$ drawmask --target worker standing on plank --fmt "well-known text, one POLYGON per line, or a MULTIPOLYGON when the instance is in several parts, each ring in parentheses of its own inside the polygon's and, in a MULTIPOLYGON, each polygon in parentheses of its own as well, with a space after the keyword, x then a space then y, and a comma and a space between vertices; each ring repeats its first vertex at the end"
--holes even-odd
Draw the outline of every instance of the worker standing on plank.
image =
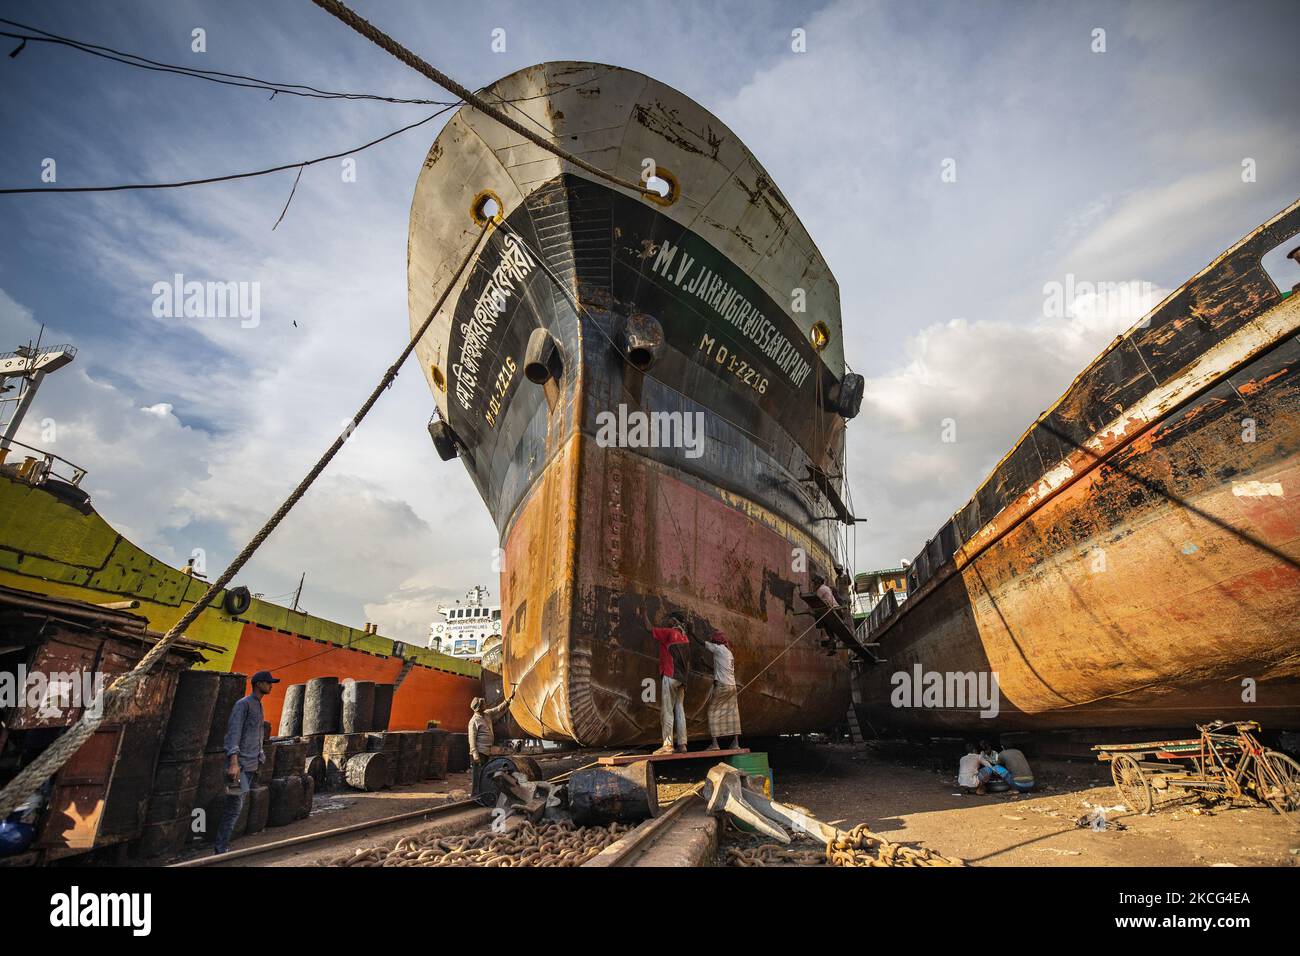
POLYGON ((731 749, 740 749, 741 726, 738 705, 738 690, 735 679, 734 658, 727 639, 722 631, 715 631, 703 646, 712 655, 714 670, 714 683, 708 709, 708 722, 712 740, 708 750, 720 750, 719 738, 732 736, 731 749))
POLYGON ((660 627, 652 626, 643 605, 641 609, 642 619, 659 646, 659 671, 661 679, 661 691, 660 700, 662 745, 654 754, 686 753, 688 740, 684 707, 684 700, 689 670, 690 640, 685 615, 677 611, 671 612, 660 627))
POLYGON ((229 784, 222 816, 215 839, 214 854, 223 854, 229 850, 229 843, 243 806, 244 799, 252 787, 254 777, 265 758, 263 746, 264 736, 264 718, 262 698, 271 692, 273 684, 280 682, 267 671, 257 671, 252 678, 252 692, 235 703, 230 716, 224 742, 224 749, 228 759, 227 776, 229 784))
POLYGON ((482 697, 474 697, 471 702, 472 715, 469 722, 467 732, 472 764, 472 796, 477 797, 481 791, 483 766, 492 753, 494 742, 493 721, 508 710, 518 688, 509 697, 490 708, 486 708, 482 697))

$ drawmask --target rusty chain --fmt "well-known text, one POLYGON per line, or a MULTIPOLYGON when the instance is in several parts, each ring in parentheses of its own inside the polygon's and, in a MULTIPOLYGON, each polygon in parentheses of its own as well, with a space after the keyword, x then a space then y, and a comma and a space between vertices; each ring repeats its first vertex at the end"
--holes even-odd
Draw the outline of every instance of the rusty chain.
POLYGON ((873 832, 864 823, 824 847, 806 847, 767 843, 750 847, 729 847, 726 853, 727 865, 744 867, 828 865, 846 867, 962 867, 966 864, 958 859, 943 856, 931 850, 895 843, 873 832))
POLYGON ((470 834, 443 836, 428 834, 402 838, 390 847, 378 846, 357 849, 354 853, 331 860, 326 865, 348 867, 435 867, 458 866, 493 867, 579 867, 633 828, 629 825, 614 823, 606 827, 579 827, 567 822, 540 824, 526 822, 510 832, 498 832, 486 829, 470 834))

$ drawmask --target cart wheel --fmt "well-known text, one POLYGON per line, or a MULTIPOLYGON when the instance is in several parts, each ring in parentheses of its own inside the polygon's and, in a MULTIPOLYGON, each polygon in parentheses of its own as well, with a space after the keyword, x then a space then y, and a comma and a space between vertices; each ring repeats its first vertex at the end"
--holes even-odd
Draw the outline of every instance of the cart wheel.
POLYGON ((1262 765, 1257 771, 1258 777, 1259 793, 1272 808, 1280 813, 1289 813, 1300 809, 1300 764, 1290 757, 1282 753, 1274 751, 1265 751, 1261 758, 1262 765), (1273 773, 1268 773, 1264 768, 1273 773))
POLYGON ((1148 779, 1134 758, 1125 754, 1119 754, 1112 759, 1112 778, 1121 799, 1131 811, 1140 814, 1146 814, 1150 812, 1152 804, 1152 794, 1148 779))

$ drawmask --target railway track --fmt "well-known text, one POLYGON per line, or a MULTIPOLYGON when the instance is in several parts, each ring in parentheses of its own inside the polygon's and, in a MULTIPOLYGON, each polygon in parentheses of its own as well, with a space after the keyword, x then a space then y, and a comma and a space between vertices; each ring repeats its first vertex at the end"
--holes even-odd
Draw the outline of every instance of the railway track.
POLYGON ((256 846, 233 850, 225 854, 204 856, 173 864, 173 868, 288 865, 309 863, 312 857, 327 854, 361 838, 374 839, 377 833, 393 829, 393 839, 397 838, 397 831, 412 828, 423 830, 435 829, 447 832, 477 829, 490 820, 491 811, 474 800, 461 800, 314 833, 306 834, 256 846))
POLYGON ((718 823, 707 813, 705 801, 699 796, 697 788, 673 801, 659 816, 646 820, 583 865, 587 867, 629 867, 694 866, 704 865, 711 861, 716 853, 718 840, 718 823))

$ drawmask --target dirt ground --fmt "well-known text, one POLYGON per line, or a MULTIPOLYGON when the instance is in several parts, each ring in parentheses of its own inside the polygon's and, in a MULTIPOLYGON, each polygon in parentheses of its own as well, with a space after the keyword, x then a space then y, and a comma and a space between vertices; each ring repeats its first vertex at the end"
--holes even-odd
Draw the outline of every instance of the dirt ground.
POLYGON ((770 754, 778 800, 805 807, 822 820, 846 828, 863 822, 895 842, 920 844, 978 866, 1300 866, 1300 820, 1291 822, 1264 808, 1209 808, 1189 802, 1165 806, 1148 816, 1107 810, 1107 819, 1124 824, 1126 830, 1079 828, 1074 822, 1093 807, 1112 808, 1121 803, 1106 766, 1084 760, 1030 760, 1041 789, 1027 794, 963 795, 955 785, 956 761, 923 749, 875 742, 864 745, 818 745, 770 754))

